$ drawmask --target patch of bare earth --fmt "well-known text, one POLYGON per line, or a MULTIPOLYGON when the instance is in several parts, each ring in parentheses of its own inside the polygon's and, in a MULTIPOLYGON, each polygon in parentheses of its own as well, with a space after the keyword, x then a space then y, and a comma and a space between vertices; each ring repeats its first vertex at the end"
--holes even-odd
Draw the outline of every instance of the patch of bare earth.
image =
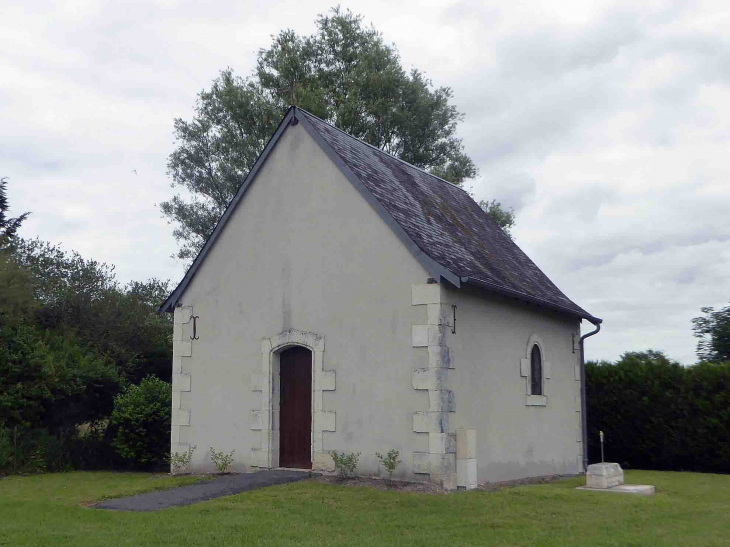
POLYGON ((356 477, 343 479, 338 476, 327 475, 323 475, 309 479, 320 483, 354 487, 363 487, 402 492, 437 494, 441 494, 445 493, 444 489, 436 485, 426 482, 414 482, 363 477, 356 477))
POLYGON ((534 484, 544 484, 556 482, 569 478, 573 478, 578 475, 572 474, 565 474, 563 475, 553 475, 538 477, 531 477, 515 480, 490 483, 485 483, 478 486, 479 489, 485 491, 494 491, 512 487, 534 484))
MULTIPOLYGON (((389 481, 385 479, 362 477, 356 477, 343 479, 335 475, 322 475, 308 479, 320 483, 354 487, 363 487, 402 492, 437 494, 444 494, 456 492, 445 490, 437 485, 426 482, 415 482, 396 480, 389 481)), ((483 491, 495 491, 524 485, 553 483, 568 478, 572 478, 577 475, 552 475, 540 477, 533 477, 515 480, 481 484, 477 488, 483 491)))

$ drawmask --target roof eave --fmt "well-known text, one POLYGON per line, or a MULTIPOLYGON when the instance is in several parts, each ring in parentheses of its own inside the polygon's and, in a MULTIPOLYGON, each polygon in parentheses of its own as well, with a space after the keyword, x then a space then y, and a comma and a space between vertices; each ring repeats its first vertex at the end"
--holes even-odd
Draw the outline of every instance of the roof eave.
POLYGON ((461 282, 470 285, 478 287, 500 294, 513 297, 528 303, 534 304, 556 311, 586 320, 596 325, 601 324, 603 320, 581 311, 576 310, 536 297, 521 292, 477 279, 466 277, 461 277, 461 282))

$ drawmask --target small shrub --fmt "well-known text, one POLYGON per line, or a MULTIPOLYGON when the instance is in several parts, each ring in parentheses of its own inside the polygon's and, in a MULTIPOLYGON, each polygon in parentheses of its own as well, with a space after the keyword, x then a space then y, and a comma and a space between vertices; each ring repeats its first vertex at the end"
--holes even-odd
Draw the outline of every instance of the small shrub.
POLYGON ((172 468, 172 473, 175 474, 179 473, 182 470, 187 468, 191 460, 193 454, 197 446, 193 445, 194 446, 190 446, 188 452, 181 454, 177 452, 170 454, 170 464, 172 468))
POLYGON ((360 453, 348 453, 350 454, 341 453, 341 454, 336 451, 331 451, 331 456, 333 459, 335 466, 339 473, 341 478, 344 479, 349 478, 354 476, 359 461, 360 453))
POLYGON ((397 458, 399 458, 399 451, 392 449, 384 456, 377 451, 375 454, 377 458, 387 471, 389 475, 389 479, 392 479, 393 474, 396 468, 401 461, 397 458))
POLYGON ((222 451, 216 452, 214 448, 210 446, 211 457, 218 470, 219 473, 225 473, 232 463, 235 450, 231 451, 230 454, 226 454, 222 451))
POLYGON ((169 384, 155 377, 147 377, 137 386, 133 385, 115 398, 112 421, 118 429, 112 445, 122 458, 134 461, 138 467, 150 468, 165 462, 169 456, 171 421, 171 389, 169 384))

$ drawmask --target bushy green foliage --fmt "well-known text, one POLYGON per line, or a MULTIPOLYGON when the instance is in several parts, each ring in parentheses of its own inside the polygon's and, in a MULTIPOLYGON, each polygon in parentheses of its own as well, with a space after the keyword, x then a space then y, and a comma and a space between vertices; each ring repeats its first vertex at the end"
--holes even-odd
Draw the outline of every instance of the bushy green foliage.
POLYGON ((42 337, 43 342, 50 352, 51 378, 50 387, 52 399, 47 402, 47 410, 44 422, 50 431, 57 432, 66 429, 73 429, 82 424, 94 424, 110 416, 113 406, 113 398, 123 387, 124 381, 114 363, 85 346, 71 333, 63 334, 46 330, 42 337))
MULTIPOLYGON (((57 471, 73 468, 89 469, 110 466, 113 462, 112 454, 103 435, 104 428, 100 426, 111 413, 114 395, 121 390, 123 383, 114 364, 84 346, 71 334, 64 336, 57 332, 49 331, 42 332, 22 322, 0 330, 0 428, 17 429, 18 450, 11 469, 24 472, 57 471), (78 434, 83 423, 87 430, 98 431, 93 438, 78 434)), ((9 472, 7 465, 3 470, 9 472)))
POLYGON ((169 384, 154 377, 147 377, 138 385, 129 386, 126 391, 115 398, 112 420, 117 429, 113 445, 121 457, 131 461, 140 467, 150 468, 164 463, 169 456, 171 416, 171 390, 169 384))
POLYGON ((5 328, 16 325, 19 321, 28 319, 33 310, 37 308, 37 304, 33 296, 30 274, 19 266, 9 250, 0 250, 0 328, 5 328))
POLYGON ((217 452, 213 447, 210 447, 211 458, 217 469, 219 473, 225 473, 230 466, 233 462, 233 455, 235 452, 235 450, 231 451, 230 454, 226 454, 222 451, 217 452))
MULTIPOLYGON (((0 181, 0 430, 5 431, 0 442, 6 444, 7 431, 12 431, 18 442, 13 452, 12 469, 25 472, 45 470, 94 469, 116 465, 120 460, 110 444, 117 435, 117 425, 110 422, 115 397, 127 383, 138 384, 147 373, 169 380, 171 374, 172 328, 170 316, 155 314, 155 308, 167 295, 167 284, 156 280, 119 285, 113 267, 64 251, 58 246, 38 240, 23 240, 15 233, 26 215, 8 218, 9 205, 4 181, 0 181)), ((163 390, 169 401, 169 385, 163 390)), ((7 471, 6 457, 0 464, 7 471)), ((164 411, 169 415, 169 402, 164 411)))
POLYGON ((730 305, 719 310, 709 307, 700 308, 704 315, 692 320, 694 334, 699 340, 697 347, 697 355, 704 361, 715 362, 730 361, 730 305))
POLYGON ((589 454, 592 462, 600 461, 599 429, 605 432, 605 456, 607 461, 615 461, 628 468, 668 470, 688 470, 730 473, 730 363, 705 363, 684 367, 656 351, 625 353, 618 362, 586 362, 586 385, 589 444, 589 454))
POLYGON ((359 462, 360 453, 339 453, 333 450, 330 453, 336 467, 342 479, 353 477, 355 474, 357 466, 359 462))
POLYGON ((31 290, 36 304, 32 322, 40 328, 73 334, 85 345, 114 362, 120 375, 136 384, 149 373, 169 381, 172 346, 172 326, 169 314, 157 314, 155 309, 167 296, 168 284, 155 279, 121 285, 116 279, 113 266, 83 258, 77 253, 64 251, 58 246, 37 239, 16 241, 13 259, 28 275, 31 290))
POLYGON ((511 208, 507 209, 502 207, 501 203, 494 199, 490 201, 480 200, 479 205, 480 207, 494 223, 501 227, 504 232, 513 240, 513 237, 510 230, 515 224, 515 211, 511 208))
POLYGON ((378 452, 375 453, 376 457, 384 467, 388 473, 391 479, 397 466, 401 461, 399 458, 399 451, 391 448, 385 456, 378 452))
POLYGON ((17 425, 26 426, 40 423, 45 414, 44 402, 51 398, 52 368, 50 351, 42 342, 38 333, 33 327, 21 323, 13 327, 6 327, 0 330, 0 426, 12 428, 17 425))
POLYGON ((222 71, 209 90, 200 92, 193 120, 175 119, 174 132, 178 146, 169 157, 168 169, 174 185, 186 191, 160 204, 163 215, 176 224, 173 234, 180 244, 178 258, 191 259, 196 255, 268 141, 289 106, 296 105, 311 112, 350 134, 401 159, 456 184, 475 177, 479 172, 456 133, 463 116, 453 103, 453 91, 448 87, 434 87, 432 81, 416 68, 404 69, 396 47, 385 42, 381 33, 363 23, 363 17, 335 6, 328 14, 316 17, 314 34, 305 37, 287 29, 272 37, 269 47, 259 50, 256 69, 246 78, 235 75, 231 69, 222 71))
POLYGON ((16 426, 31 427, 45 426, 54 434, 74 429, 79 424, 98 421, 111 413, 112 399, 122 386, 122 380, 112 364, 84 346, 72 335, 65 336, 53 331, 40 332, 35 328, 21 322, 17 325, 0 330, 0 426, 12 427, 16 426))

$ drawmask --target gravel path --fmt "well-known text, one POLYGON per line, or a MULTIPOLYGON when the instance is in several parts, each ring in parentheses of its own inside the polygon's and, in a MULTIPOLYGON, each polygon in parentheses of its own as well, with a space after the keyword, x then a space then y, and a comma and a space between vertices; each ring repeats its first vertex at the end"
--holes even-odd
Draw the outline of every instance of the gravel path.
POLYGON ((170 507, 188 505, 198 502, 273 485, 295 482, 317 475, 307 471, 270 470, 247 474, 228 475, 206 482, 136 495, 130 497, 107 500, 92 506, 94 508, 141 512, 154 511, 170 507))

